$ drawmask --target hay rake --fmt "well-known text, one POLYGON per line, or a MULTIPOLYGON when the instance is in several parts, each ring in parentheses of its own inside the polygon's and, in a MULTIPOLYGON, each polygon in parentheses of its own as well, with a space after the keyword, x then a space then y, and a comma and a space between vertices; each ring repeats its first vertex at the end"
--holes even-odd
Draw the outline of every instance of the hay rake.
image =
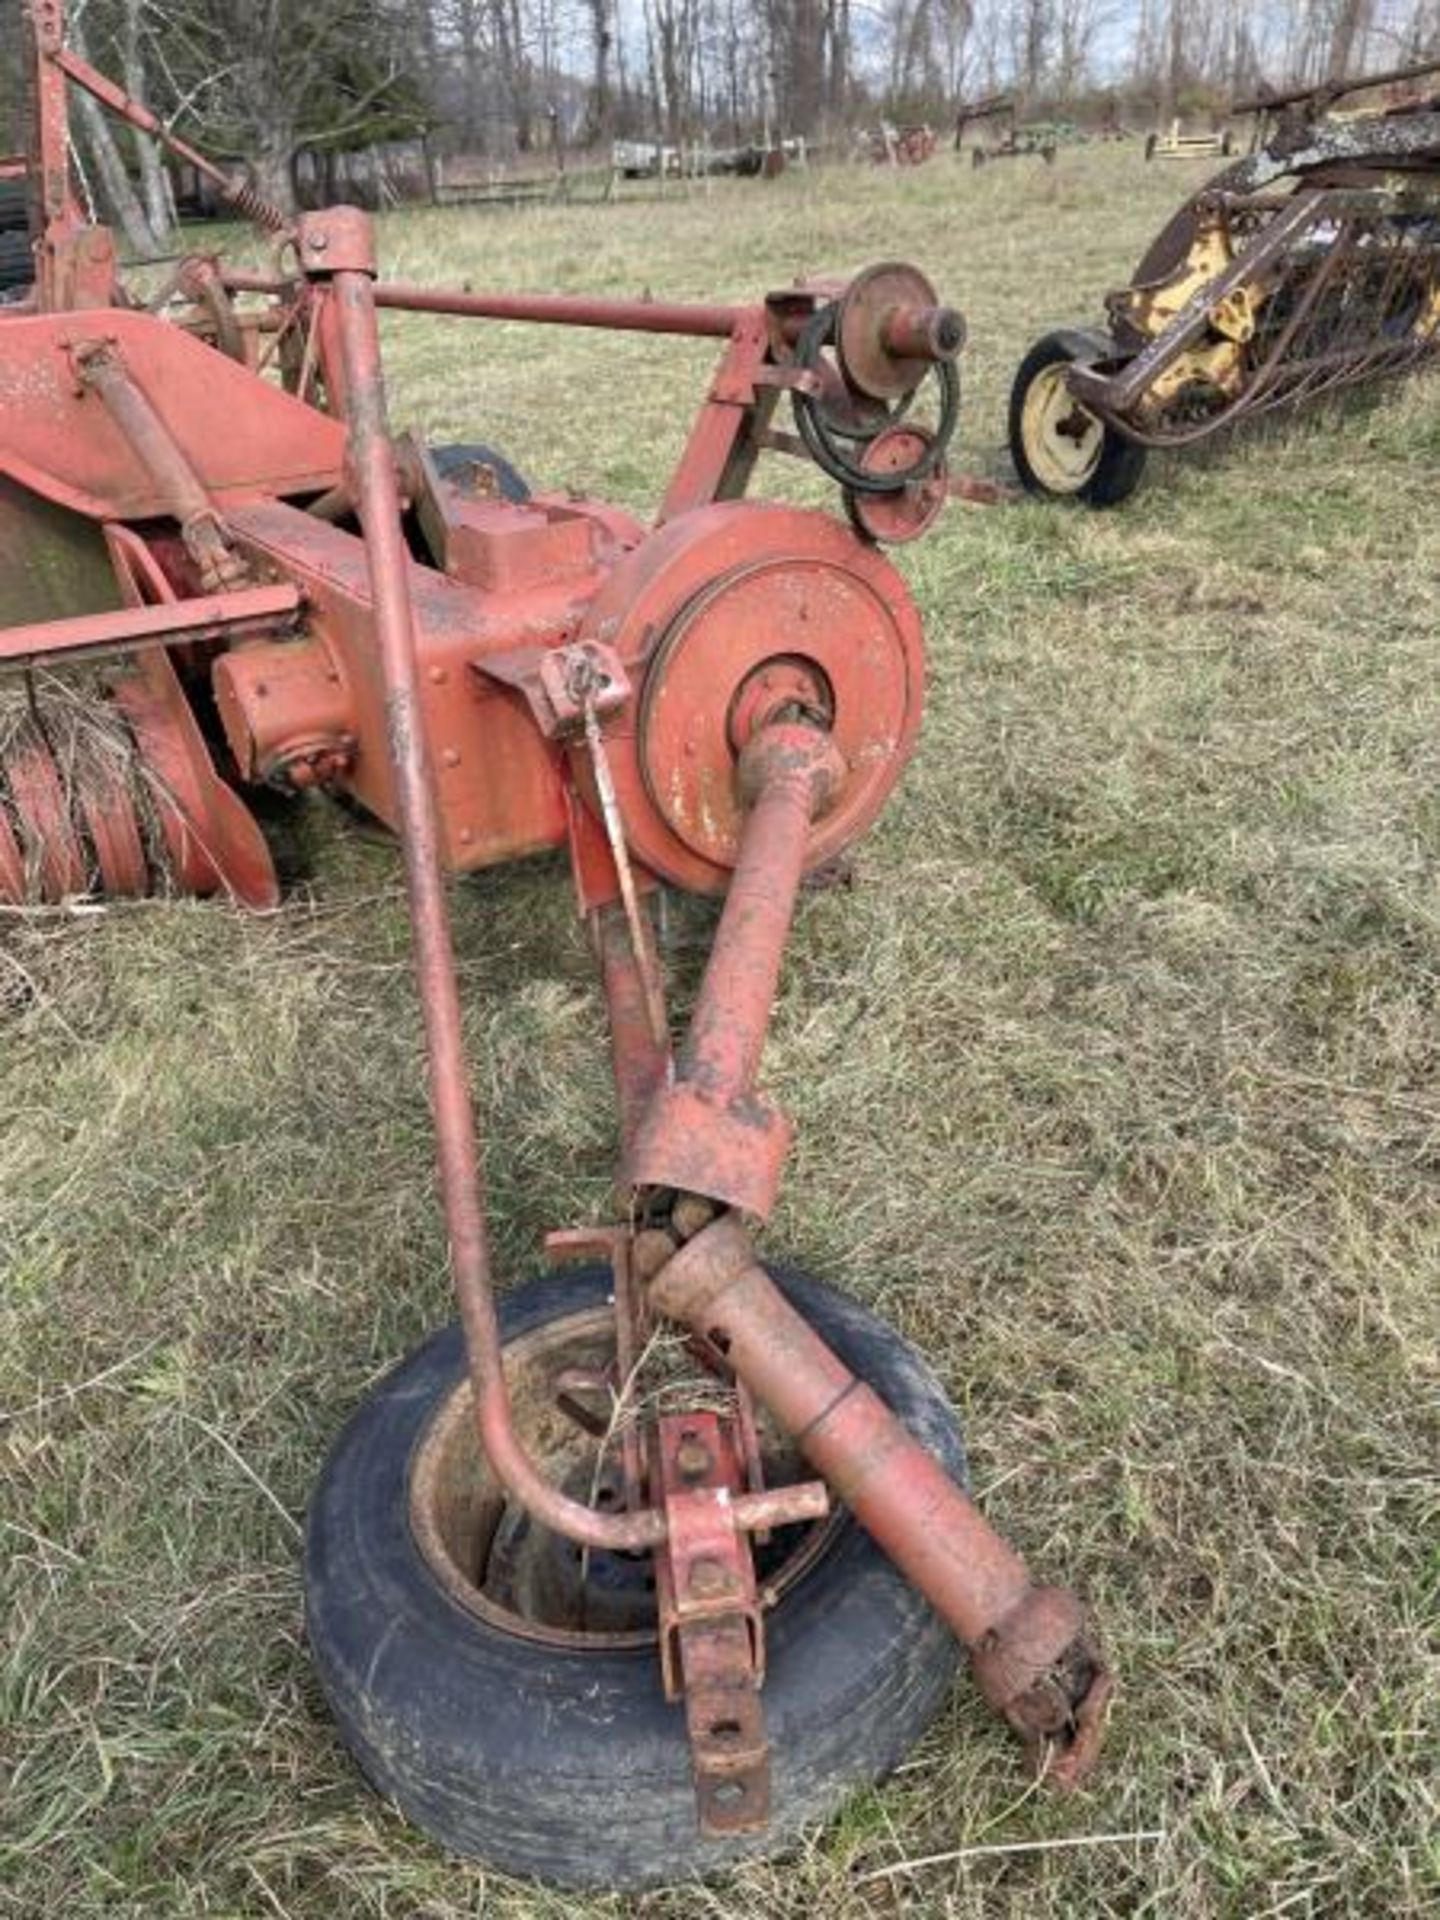
POLYGON ((0 312, 0 653, 25 710, 0 745, 0 899, 222 890, 256 908, 278 898, 270 851, 245 795, 263 786, 340 795, 392 832, 404 860, 458 1325, 427 1342, 363 1403, 341 1435, 310 1506, 305 1575, 311 1651, 346 1740, 373 1781, 444 1844, 550 1880, 628 1886, 687 1876, 778 1846, 898 1760, 944 1696, 959 1636, 982 1691, 1056 1785, 1078 1783, 1096 1755, 1111 1679, 1086 1612, 1071 1592, 1038 1585, 969 1499, 957 1427, 932 1374, 882 1323, 804 1275, 763 1265, 753 1239, 774 1205, 791 1130, 758 1082, 761 1054, 801 880, 845 852, 877 817, 914 747, 924 694, 921 622, 881 543, 922 535, 943 503, 963 325, 915 269, 894 262, 741 306, 452 292, 381 281, 367 216, 343 206, 291 221, 184 143, 66 46, 59 0, 29 0, 37 141, 28 167, 34 287, 0 312), (454 876, 546 851, 566 855, 605 991, 623 1150, 616 1220, 550 1235, 555 1275, 496 1296, 446 899, 454 876), (435 449, 388 427, 377 315, 386 309, 715 339, 720 361, 652 526, 598 499, 533 493, 487 448, 435 449), (120 285, 110 234, 80 217, 69 182, 65 109, 70 85, 166 142, 273 239, 272 266, 254 274, 195 256, 146 304, 120 285), (662 884, 724 899, 689 1030, 673 1044, 651 908, 662 884), (840 488, 846 516, 743 498, 757 461, 776 454, 810 460, 840 488), (100 719, 64 732, 51 676, 78 674, 102 690, 100 719), (657 1344, 689 1370, 648 1392, 657 1344))
MULTIPOLYGON (((1011 451, 1024 485, 1034 494, 1077 497, 1096 507, 1119 504, 1139 483, 1148 449, 1187 447, 1254 416, 1300 407, 1351 388, 1399 376, 1431 360, 1440 348, 1440 105, 1430 99, 1347 118, 1318 114, 1336 98, 1333 88, 1324 95, 1293 95, 1239 109, 1281 113, 1280 123, 1253 153, 1224 170, 1174 216, 1147 251, 1131 284, 1108 297, 1106 331, 1047 334, 1027 355, 1013 385, 1010 413, 1011 451)), ((1397 77, 1412 80, 1436 70, 1433 62, 1397 77)))

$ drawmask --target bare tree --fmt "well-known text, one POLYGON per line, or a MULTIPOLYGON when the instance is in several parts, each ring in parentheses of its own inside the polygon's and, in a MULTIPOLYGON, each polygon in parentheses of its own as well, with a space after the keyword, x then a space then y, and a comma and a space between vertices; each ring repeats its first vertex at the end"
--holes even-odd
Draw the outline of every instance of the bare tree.
POLYGON ((1055 14, 1056 42, 1055 90, 1062 99, 1073 99, 1087 83, 1098 36, 1114 19, 1114 8, 1104 0, 1056 0, 1055 14))
POLYGON ((1326 78, 1339 81, 1350 76, 1356 54, 1360 51, 1372 23, 1374 11, 1373 0, 1333 0, 1332 13, 1325 64, 1326 78))
POLYGON ((285 211, 294 207, 293 167, 298 154, 307 147, 330 152, 341 146, 419 130, 425 117, 412 73, 416 54, 403 9, 377 6, 370 0, 169 0, 160 40, 170 84, 182 103, 182 117, 213 149, 250 163, 259 192, 285 211))
MULTIPOLYGON (((153 226, 133 185, 117 138, 117 129, 94 97, 78 89, 72 89, 80 128, 98 176, 104 200, 132 252, 143 258, 155 258, 163 252, 169 228, 168 213, 163 215, 157 227, 153 226)), ((70 40, 75 50, 83 58, 90 57, 83 9, 76 9, 70 20, 70 40)))

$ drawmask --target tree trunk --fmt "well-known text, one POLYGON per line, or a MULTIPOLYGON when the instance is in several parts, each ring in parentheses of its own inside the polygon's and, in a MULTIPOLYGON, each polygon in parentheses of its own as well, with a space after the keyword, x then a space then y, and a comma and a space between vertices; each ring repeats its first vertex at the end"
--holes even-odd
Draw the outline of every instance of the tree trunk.
MULTIPOLYGON (((85 135, 86 143, 100 178, 101 189, 109 214, 119 224, 130 250, 141 258, 155 258, 164 251, 164 241, 152 230, 133 187, 116 142, 112 126, 100 104, 78 86, 70 91, 85 135)), ((87 57, 78 19, 70 26, 70 43, 82 59, 87 57)))
POLYGON ((1184 31, 1185 17, 1183 0, 1170 0, 1169 39, 1165 94, 1165 110, 1168 117, 1178 117, 1180 109, 1180 97, 1185 77, 1184 60, 1185 38, 1184 31))
MULTIPOLYGON (((159 250, 169 241, 171 228, 171 198, 159 144, 150 136, 135 129, 133 136, 139 163, 146 218, 159 250)), ((142 104, 147 103, 148 91, 141 44, 141 0, 125 0, 122 66, 125 89, 142 104)))
POLYGON ((611 0, 589 0, 592 41, 592 73, 591 92, 587 116, 589 141, 596 143, 609 143, 613 123, 610 74, 610 60, 613 43, 611 20, 611 0))
POLYGON ((103 110, 94 99, 77 88, 74 96, 88 147, 100 178, 102 194, 111 217, 117 222, 131 251, 141 258, 157 258, 164 250, 163 244, 150 229, 143 207, 131 183, 103 110))
POLYGON ((251 163, 255 189, 269 203, 287 216, 297 211, 293 164, 298 142, 295 131, 287 126, 273 125, 265 128, 258 139, 251 163))
POLYGON ((1369 30, 1373 8, 1370 0, 1340 0, 1331 34, 1327 60, 1327 78, 1337 81, 1349 78, 1354 57, 1369 30))

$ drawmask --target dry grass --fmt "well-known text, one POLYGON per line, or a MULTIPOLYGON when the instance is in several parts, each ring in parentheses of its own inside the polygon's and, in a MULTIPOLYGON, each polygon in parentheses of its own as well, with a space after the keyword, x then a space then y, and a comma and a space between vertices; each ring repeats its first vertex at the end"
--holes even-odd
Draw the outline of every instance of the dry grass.
MULTIPOLYGON (((857 888, 809 898, 795 940, 770 1070, 800 1129, 775 1245, 878 1303, 932 1353, 968 1419, 987 1509, 1035 1561, 1095 1596, 1124 1679, 1106 1770, 1090 1794, 1063 1805, 1024 1791, 1010 1747, 964 1690, 908 1766, 782 1867, 638 1902, 564 1899, 445 1861, 366 1793, 331 1732, 303 1648, 295 1525, 326 1443, 371 1380, 447 1311, 395 866, 333 819, 306 822, 310 871, 272 919, 181 903, 0 930, 5 1611, 2 1906, 31 1915, 713 1916, 1118 1916, 1418 1915, 1436 1910, 1437 1313, 1440 1186, 1436 387, 1164 467, 1126 515, 958 511, 905 565, 926 607, 935 671, 925 743, 903 794, 859 857, 857 888)), ((1181 188, 1182 176, 1109 152, 971 173, 944 158, 910 177, 844 171, 656 207, 409 219, 384 234, 402 271, 502 284, 726 295, 879 255, 915 255, 971 313, 966 442, 978 464, 997 467, 1007 374, 1040 327, 1089 315, 1181 188)), ((458 930, 505 1272, 523 1274, 540 1229, 603 1209, 611 1154, 601 1017, 560 874, 542 868, 489 876, 458 890, 458 930)), ((483 433, 543 479, 652 499, 698 392, 705 355, 682 346, 437 324, 393 327, 396 414, 440 436, 483 433)))

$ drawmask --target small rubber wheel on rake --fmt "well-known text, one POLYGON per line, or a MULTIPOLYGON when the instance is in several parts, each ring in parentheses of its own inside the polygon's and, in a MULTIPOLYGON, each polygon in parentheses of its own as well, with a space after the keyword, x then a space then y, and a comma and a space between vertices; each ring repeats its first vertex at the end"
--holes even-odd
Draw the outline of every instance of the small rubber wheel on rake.
POLYGON ((1113 349, 1104 335, 1065 330, 1046 335, 1032 347, 1021 364, 1012 387, 1009 410, 1009 439, 1011 456, 1023 486, 1031 495, 1076 499, 1095 509, 1122 505, 1138 487, 1146 465, 1146 450, 1127 439, 1072 396, 1065 375, 1071 366, 1105 359, 1113 349))
MULTIPOLYGON (((743 1858, 780 1852, 852 1792, 886 1775, 913 1744, 946 1697, 958 1659, 956 1641, 924 1600, 842 1508, 817 1524, 779 1529, 756 1552, 761 1589, 769 1589, 763 1698, 772 1759, 772 1820, 765 1832, 714 1840, 700 1836, 683 1707, 664 1700, 658 1666, 652 1557, 585 1551, 540 1527, 503 1495, 476 1442, 459 1328, 451 1326, 428 1340, 363 1403, 339 1438, 310 1505, 305 1558, 307 1624, 318 1673, 345 1740, 373 1785, 447 1850, 559 1886, 629 1890, 726 1871, 743 1858)), ((498 1309, 518 1433, 555 1481, 600 1508, 624 1497, 591 1426, 565 1417, 562 1381, 614 1358, 614 1320, 608 1267, 567 1268, 502 1297, 498 1309)), ((858 1305, 796 1271, 775 1271, 776 1281, 853 1371, 871 1384, 962 1485, 968 1484, 961 1436, 934 1374, 899 1336, 858 1305)), ((802 1461, 761 1416, 761 1445, 771 1486, 810 1477, 802 1461)))

